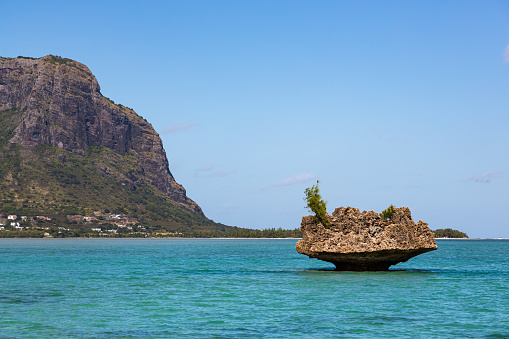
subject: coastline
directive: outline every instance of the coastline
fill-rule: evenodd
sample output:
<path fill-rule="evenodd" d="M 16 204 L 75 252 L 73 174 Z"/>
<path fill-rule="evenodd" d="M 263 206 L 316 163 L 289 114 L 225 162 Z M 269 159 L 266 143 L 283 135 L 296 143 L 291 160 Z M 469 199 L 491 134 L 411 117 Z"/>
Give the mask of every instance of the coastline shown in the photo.
<path fill-rule="evenodd" d="M 288 240 L 292 239 L 296 240 L 300 240 L 303 238 L 274 238 L 236 237 L 221 238 L 217 237 L 212 238 L 202 237 L 138 237 L 140 238 L 134 237 L 65 237 L 61 238 L 55 237 L 44 237 L 40 238 L 36 237 L 15 237 L 9 238 L 5 237 L 0 239 L 43 239 L 54 240 L 77 239 L 90 240 L 88 239 L 97 240 L 154 240 L 177 239 L 181 239 L 212 240 L 257 240 L 277 240 L 284 239 Z"/>
<path fill-rule="evenodd" d="M 0 238 L 1 239 L 32 239 L 59 240 L 68 239 L 105 240 L 151 240 L 180 239 L 213 240 L 258 240 L 276 240 L 280 239 L 289 240 L 300 240 L 303 238 L 295 238 L 289 237 L 279 238 L 271 237 L 273 238 L 263 237 L 258 238 L 252 237 L 224 237 L 226 238 L 218 237 L 138 237 L 72 237 L 66 237 L 62 238 L 54 237 L 15 237 L 9 238 Z M 509 238 L 435 238 L 435 240 L 462 240 L 466 241 L 471 240 L 471 241 L 494 240 L 509 240 Z"/>

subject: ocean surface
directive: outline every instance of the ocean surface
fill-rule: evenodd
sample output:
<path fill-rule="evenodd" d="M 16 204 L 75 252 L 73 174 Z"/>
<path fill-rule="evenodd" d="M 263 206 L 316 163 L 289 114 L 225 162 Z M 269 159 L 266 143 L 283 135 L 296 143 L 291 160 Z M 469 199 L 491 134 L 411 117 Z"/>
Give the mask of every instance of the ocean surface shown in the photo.
<path fill-rule="evenodd" d="M 424 254 L 392 267 L 389 272 L 334 272 L 333 265 L 296 253 L 295 240 L 285 239 L 138 239 L 0 239 L 0 338 L 509 338 L 509 240 L 437 240 L 438 250 Z"/>

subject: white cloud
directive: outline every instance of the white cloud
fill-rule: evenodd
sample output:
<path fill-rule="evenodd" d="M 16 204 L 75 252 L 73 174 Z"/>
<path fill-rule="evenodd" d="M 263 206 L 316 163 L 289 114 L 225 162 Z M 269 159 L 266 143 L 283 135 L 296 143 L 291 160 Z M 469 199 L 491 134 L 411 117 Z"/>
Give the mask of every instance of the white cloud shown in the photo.
<path fill-rule="evenodd" d="M 478 183 L 489 183 L 494 179 L 501 177 L 504 173 L 503 171 L 489 171 L 481 175 L 474 175 L 468 178 L 466 181 L 470 181 Z"/>
<path fill-rule="evenodd" d="M 294 175 L 283 180 L 273 185 L 276 186 L 287 186 L 295 184 L 307 182 L 316 179 L 316 176 L 312 173 L 304 173 L 302 174 Z"/>
<path fill-rule="evenodd" d="M 504 58 L 504 62 L 507 63 L 509 63 L 509 46 L 508 44 L 505 48 L 503 58 Z"/>
<path fill-rule="evenodd" d="M 177 125 L 171 125 L 164 127 L 161 133 L 164 134 L 174 133 L 175 132 L 187 130 L 196 127 L 197 127 L 200 125 L 195 123 L 196 124 Z"/>

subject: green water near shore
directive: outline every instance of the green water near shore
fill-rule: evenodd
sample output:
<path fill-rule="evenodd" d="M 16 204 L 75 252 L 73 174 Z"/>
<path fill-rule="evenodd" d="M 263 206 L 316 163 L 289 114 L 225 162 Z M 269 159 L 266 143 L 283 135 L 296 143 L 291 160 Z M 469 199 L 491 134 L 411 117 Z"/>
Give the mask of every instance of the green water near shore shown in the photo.
<path fill-rule="evenodd" d="M 334 272 L 333 265 L 298 254 L 295 250 L 296 239 L 38 239 L 0 239 L 0 338 L 248 338 L 392 338 L 396 337 L 445 338 L 509 338 L 509 240 L 437 240 L 439 249 L 414 258 L 407 262 L 392 267 L 390 272 Z"/>

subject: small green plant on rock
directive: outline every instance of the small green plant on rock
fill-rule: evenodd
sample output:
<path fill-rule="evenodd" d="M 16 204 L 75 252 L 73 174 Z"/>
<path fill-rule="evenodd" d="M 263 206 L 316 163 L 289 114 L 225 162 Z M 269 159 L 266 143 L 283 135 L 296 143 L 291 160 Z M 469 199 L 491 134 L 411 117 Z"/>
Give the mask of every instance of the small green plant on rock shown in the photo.
<path fill-rule="evenodd" d="M 321 223 L 326 228 L 331 225 L 329 221 L 326 217 L 326 202 L 322 198 L 320 194 L 318 185 L 320 183 L 317 179 L 317 183 L 310 188 L 305 188 L 305 196 L 304 200 L 306 201 L 309 211 L 315 213 L 314 219 L 317 223 Z"/>
<path fill-rule="evenodd" d="M 382 218 L 386 220 L 390 220 L 391 219 L 394 212 L 394 206 L 391 204 L 387 209 L 383 210 L 381 214 L 382 214 Z"/>

